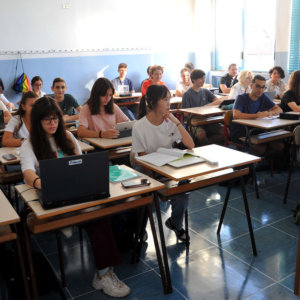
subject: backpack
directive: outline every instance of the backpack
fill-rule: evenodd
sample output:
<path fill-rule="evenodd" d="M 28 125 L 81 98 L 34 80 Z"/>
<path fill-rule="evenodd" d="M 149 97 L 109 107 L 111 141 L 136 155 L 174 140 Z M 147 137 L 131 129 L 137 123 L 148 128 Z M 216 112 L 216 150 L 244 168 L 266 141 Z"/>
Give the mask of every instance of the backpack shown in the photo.
<path fill-rule="evenodd" d="M 20 52 L 19 55 L 17 59 L 15 74 L 15 80 L 12 88 L 17 92 L 15 93 L 23 93 L 31 90 L 30 83 L 30 82 L 27 76 L 24 71 L 23 63 L 22 58 Z M 16 80 L 17 68 L 18 70 L 18 65 L 19 59 L 21 62 L 23 72 Z"/>

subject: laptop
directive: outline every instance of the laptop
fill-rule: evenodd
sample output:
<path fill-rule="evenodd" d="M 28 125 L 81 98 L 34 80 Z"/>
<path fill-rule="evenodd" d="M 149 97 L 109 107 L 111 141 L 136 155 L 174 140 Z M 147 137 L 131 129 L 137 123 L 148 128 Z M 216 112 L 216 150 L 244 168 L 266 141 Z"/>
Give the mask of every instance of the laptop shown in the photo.
<path fill-rule="evenodd" d="M 40 163 L 40 176 L 42 184 L 42 189 L 38 193 L 40 202 L 44 209 L 48 209 L 68 205 L 106 198 L 110 196 L 109 189 L 109 158 L 108 151 L 101 152 L 97 152 L 84 155 L 69 156 L 65 158 L 41 160 Z"/>
<path fill-rule="evenodd" d="M 224 100 L 219 106 L 220 109 L 227 110 L 225 109 L 231 110 L 232 108 L 233 103 L 234 105 L 235 99 L 227 99 L 229 100 Z"/>
<path fill-rule="evenodd" d="M 118 88 L 118 93 L 119 97 L 131 97 L 132 95 L 133 94 L 129 92 L 129 85 L 119 85 Z"/>
<path fill-rule="evenodd" d="M 134 125 L 136 121 L 126 121 L 128 122 L 124 122 L 118 123 L 116 124 L 116 128 L 120 133 L 121 134 L 117 137 L 120 138 L 132 136 L 132 131 L 133 125 Z"/>
<path fill-rule="evenodd" d="M 0 110 L 0 129 L 4 129 L 5 128 L 4 115 L 4 111 L 2 110 Z"/>
<path fill-rule="evenodd" d="M 263 93 L 270 98 L 272 100 L 273 100 L 276 94 L 276 92 L 274 91 L 268 91 Z"/>

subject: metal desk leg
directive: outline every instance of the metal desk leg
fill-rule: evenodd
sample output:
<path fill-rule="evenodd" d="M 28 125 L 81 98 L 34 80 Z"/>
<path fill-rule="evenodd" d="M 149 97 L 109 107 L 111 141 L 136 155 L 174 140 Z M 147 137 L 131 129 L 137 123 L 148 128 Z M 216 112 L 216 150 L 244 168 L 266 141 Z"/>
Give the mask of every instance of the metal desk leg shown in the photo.
<path fill-rule="evenodd" d="M 170 293 L 169 290 L 169 285 L 166 279 L 165 270 L 163 264 L 161 255 L 158 241 L 156 233 L 154 221 L 152 213 L 152 205 L 148 205 L 147 208 L 147 210 L 150 222 L 153 238 L 156 252 L 157 258 L 161 276 L 164 292 L 166 294 Z"/>
<path fill-rule="evenodd" d="M 253 253 L 254 256 L 257 256 L 257 252 L 256 247 L 253 230 L 250 214 L 247 198 L 246 193 L 244 181 L 243 177 L 240 178 L 242 193 L 243 193 L 243 197 L 245 209 L 248 225 L 251 241 Z"/>
<path fill-rule="evenodd" d="M 165 270 L 167 282 L 168 284 L 168 293 L 172 293 L 172 284 L 170 274 L 168 261 L 166 247 L 165 242 L 164 233 L 162 225 L 162 221 L 161 217 L 160 206 L 158 197 L 157 192 L 154 192 L 154 202 L 156 210 L 157 215 L 158 225 L 160 235 L 162 252 L 163 256 Z"/>
<path fill-rule="evenodd" d="M 222 211 L 221 214 L 219 223 L 217 231 L 218 236 L 220 233 L 221 228 L 224 218 L 227 207 L 230 194 L 231 190 L 231 185 L 229 185 L 227 189 L 226 197 L 225 198 Z"/>

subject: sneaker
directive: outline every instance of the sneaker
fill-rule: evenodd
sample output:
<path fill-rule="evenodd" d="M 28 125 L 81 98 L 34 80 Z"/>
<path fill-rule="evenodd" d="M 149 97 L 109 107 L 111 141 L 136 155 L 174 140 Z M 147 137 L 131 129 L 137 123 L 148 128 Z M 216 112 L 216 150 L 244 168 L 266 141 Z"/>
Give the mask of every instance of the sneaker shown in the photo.
<path fill-rule="evenodd" d="M 185 230 L 182 228 L 179 230 L 176 228 L 171 219 L 172 218 L 168 218 L 165 223 L 166 227 L 170 228 L 169 229 L 174 231 L 177 237 L 177 239 L 183 242 L 188 242 L 189 240 L 189 236 L 187 234 L 186 230 Z"/>
<path fill-rule="evenodd" d="M 98 290 L 103 290 L 104 293 L 112 297 L 123 297 L 127 296 L 130 292 L 130 288 L 125 284 L 121 281 L 118 278 L 115 273 L 111 270 L 109 270 L 105 275 L 101 276 L 98 275 L 96 271 L 92 284 L 93 287 Z"/>

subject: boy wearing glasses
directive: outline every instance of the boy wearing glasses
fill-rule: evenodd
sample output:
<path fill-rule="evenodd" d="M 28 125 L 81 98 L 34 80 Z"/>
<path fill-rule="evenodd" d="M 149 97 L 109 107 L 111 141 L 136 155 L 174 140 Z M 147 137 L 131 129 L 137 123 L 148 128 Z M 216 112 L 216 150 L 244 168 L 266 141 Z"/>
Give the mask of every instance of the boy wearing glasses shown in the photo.
<path fill-rule="evenodd" d="M 65 93 L 66 91 L 66 83 L 64 79 L 60 78 L 55 78 L 52 85 L 51 89 L 55 95 L 51 95 L 59 105 L 63 113 L 63 117 L 64 121 L 69 121 L 78 120 L 79 118 L 79 114 L 74 114 L 74 109 L 79 113 L 81 109 L 81 107 L 73 96 Z"/>
<path fill-rule="evenodd" d="M 233 109 L 233 119 L 252 119 L 268 117 L 279 115 L 283 110 L 277 105 L 267 96 L 264 93 L 266 86 L 266 79 L 260 75 L 256 75 L 253 79 L 251 85 L 251 92 L 240 95 L 238 95 L 235 101 Z M 245 127 L 242 125 L 236 124 L 232 122 L 230 128 L 230 139 L 235 142 L 240 143 L 239 138 L 246 135 Z M 266 150 L 266 146 L 265 148 L 260 150 Z"/>

